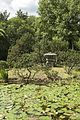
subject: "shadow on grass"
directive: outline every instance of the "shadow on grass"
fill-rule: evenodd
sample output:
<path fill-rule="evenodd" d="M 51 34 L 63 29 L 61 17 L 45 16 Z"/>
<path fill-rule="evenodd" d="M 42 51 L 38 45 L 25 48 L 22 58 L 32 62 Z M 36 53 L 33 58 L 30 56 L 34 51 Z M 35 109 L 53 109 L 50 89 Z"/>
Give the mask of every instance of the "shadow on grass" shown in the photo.
<path fill-rule="evenodd" d="M 51 83 L 51 79 L 50 81 L 46 79 L 41 80 L 43 79 L 30 79 L 24 80 L 20 80 L 16 78 L 11 79 L 13 78 L 9 79 L 7 83 L 10 84 L 29 84 L 42 85 L 47 85 L 47 84 Z"/>

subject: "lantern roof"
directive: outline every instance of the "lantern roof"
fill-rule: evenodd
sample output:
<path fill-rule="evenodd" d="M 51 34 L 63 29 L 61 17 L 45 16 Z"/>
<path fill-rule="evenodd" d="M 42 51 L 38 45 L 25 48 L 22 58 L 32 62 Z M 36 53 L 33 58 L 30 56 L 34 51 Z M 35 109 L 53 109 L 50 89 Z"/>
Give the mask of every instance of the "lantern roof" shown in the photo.
<path fill-rule="evenodd" d="M 58 54 L 50 52 L 49 53 L 45 53 L 44 56 L 56 56 Z"/>

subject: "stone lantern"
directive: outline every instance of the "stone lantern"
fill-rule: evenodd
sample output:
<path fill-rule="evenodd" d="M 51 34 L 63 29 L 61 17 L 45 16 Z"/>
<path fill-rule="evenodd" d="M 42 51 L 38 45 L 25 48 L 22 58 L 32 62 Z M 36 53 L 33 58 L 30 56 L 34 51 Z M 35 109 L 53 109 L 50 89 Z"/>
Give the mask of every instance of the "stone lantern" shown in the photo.
<path fill-rule="evenodd" d="M 57 61 L 57 54 L 49 52 L 50 53 L 45 53 L 44 55 L 45 61 L 47 66 L 55 66 Z"/>

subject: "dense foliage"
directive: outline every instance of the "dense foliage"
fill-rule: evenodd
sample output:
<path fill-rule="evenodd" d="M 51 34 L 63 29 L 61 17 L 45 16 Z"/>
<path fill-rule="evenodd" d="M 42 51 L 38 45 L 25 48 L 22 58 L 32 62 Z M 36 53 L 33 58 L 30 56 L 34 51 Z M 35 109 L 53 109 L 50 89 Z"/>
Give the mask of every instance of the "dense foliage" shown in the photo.
<path fill-rule="evenodd" d="M 62 40 L 63 41 L 68 41 L 69 45 L 68 48 L 73 49 L 75 48 L 75 42 L 77 42 L 79 40 L 80 30 L 79 31 L 80 25 L 80 1 L 78 0 L 70 0 L 72 1 L 66 0 L 40 0 L 39 5 L 39 14 L 40 14 L 43 27 L 43 31 L 48 34 L 48 35 L 50 39 L 51 40 L 57 36 L 57 38 Z"/>
<path fill-rule="evenodd" d="M 11 66 L 15 67 L 15 63 L 21 64 L 21 60 L 23 55 L 25 58 L 25 55 L 30 54 L 30 56 L 33 56 L 34 54 L 33 60 L 36 63 L 43 63 L 44 61 L 43 54 L 47 52 L 53 52 L 57 53 L 58 59 L 58 63 L 56 64 L 60 65 L 61 63 L 61 57 L 65 55 L 66 57 L 66 51 L 70 51 L 72 49 L 76 54 L 79 50 L 80 52 L 80 2 L 79 0 L 73 1 L 75 0 L 68 1 L 70 0 L 40 0 L 39 3 L 39 8 L 38 12 L 40 16 L 36 17 L 37 16 L 28 16 L 28 15 L 27 11 L 25 14 L 22 10 L 17 11 L 16 13 L 16 17 L 8 19 L 10 14 L 5 11 L 0 13 L 0 56 L 0 60 L 7 60 Z M 70 58 L 70 54 L 68 54 L 69 56 Z M 77 53 L 76 56 L 78 57 Z M 75 12 L 74 10 L 75 8 Z M 60 61 L 59 59 L 60 57 Z"/>

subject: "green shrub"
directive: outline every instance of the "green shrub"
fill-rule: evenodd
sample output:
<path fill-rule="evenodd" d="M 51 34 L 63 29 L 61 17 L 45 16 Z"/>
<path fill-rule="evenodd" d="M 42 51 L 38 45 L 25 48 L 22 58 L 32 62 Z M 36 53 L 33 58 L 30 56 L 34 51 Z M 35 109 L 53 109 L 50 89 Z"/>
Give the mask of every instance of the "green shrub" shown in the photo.
<path fill-rule="evenodd" d="M 4 81 L 7 82 L 8 80 L 8 74 L 7 70 L 4 70 L 8 68 L 8 63 L 6 61 L 2 61 L 1 59 L 0 64 L 0 79 L 6 80 Z"/>
<path fill-rule="evenodd" d="M 73 68 L 77 67 L 80 63 L 80 52 L 73 51 L 70 51 L 66 52 L 66 53 L 65 57 L 66 55 L 66 60 L 64 62 L 65 69 L 68 74 L 70 74 Z"/>
<path fill-rule="evenodd" d="M 45 69 L 45 74 L 46 74 L 48 79 L 53 81 L 57 80 L 61 80 L 62 79 L 58 74 L 58 72 L 53 70 Z"/>
<path fill-rule="evenodd" d="M 57 64 L 61 66 L 61 65 L 66 67 L 65 68 L 65 69 L 68 74 L 69 74 L 74 67 L 78 67 L 80 63 L 80 52 L 77 52 L 74 50 L 69 51 L 71 50 L 64 52 L 65 51 L 60 52 L 62 51 L 58 52 L 57 57 Z"/>
<path fill-rule="evenodd" d="M 64 51 L 59 51 L 57 54 L 57 66 L 63 66 L 64 64 L 64 62 L 66 58 L 66 52 Z"/>
<path fill-rule="evenodd" d="M 1 69 L 0 72 L 0 79 L 4 79 L 7 83 L 8 77 L 8 72 L 5 70 Z"/>
<path fill-rule="evenodd" d="M 25 54 L 20 55 L 15 59 L 17 60 L 14 60 L 8 59 L 8 63 L 10 67 L 21 68 L 25 68 L 32 67 L 33 66 L 35 62 L 35 58 L 34 54 L 30 53 L 29 55 L 29 53 L 25 53 Z"/>

